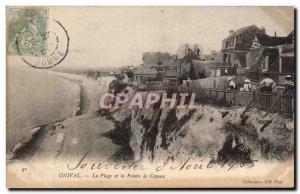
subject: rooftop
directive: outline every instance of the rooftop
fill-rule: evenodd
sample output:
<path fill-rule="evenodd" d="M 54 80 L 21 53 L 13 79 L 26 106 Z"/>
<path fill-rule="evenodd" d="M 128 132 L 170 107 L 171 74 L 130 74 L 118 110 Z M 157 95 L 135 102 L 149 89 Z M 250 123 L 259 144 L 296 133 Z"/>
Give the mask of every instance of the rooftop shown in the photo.
<path fill-rule="evenodd" d="M 264 34 L 257 34 L 256 36 L 257 40 L 260 44 L 262 46 L 276 46 L 284 44 L 288 39 L 287 37 L 274 37 Z"/>
<path fill-rule="evenodd" d="M 243 27 L 235 31 L 227 37 L 224 39 L 230 39 L 235 37 L 239 35 L 245 31 L 252 28 L 253 29 L 260 29 L 255 25 L 251 25 L 249 26 Z"/>

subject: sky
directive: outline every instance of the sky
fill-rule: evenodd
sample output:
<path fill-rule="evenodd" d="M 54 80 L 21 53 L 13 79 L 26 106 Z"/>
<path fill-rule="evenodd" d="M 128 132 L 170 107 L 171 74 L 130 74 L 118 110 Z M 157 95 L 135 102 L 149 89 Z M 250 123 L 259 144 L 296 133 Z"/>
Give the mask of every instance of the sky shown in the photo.
<path fill-rule="evenodd" d="M 293 30 L 293 12 L 292 8 L 282 7 L 266 7 L 262 8 L 256 7 L 51 7 L 49 10 L 49 18 L 58 20 L 64 25 L 68 32 L 70 37 L 70 47 L 68 57 L 59 65 L 67 67 L 117 67 L 125 65 L 138 65 L 142 63 L 142 53 L 148 51 L 153 51 L 168 52 L 175 55 L 180 44 L 198 44 L 204 54 L 208 53 L 212 50 L 220 50 L 222 41 L 229 33 L 230 29 L 236 30 L 241 27 L 248 26 L 254 24 L 260 27 L 265 27 L 267 34 L 274 35 L 275 29 L 278 36 L 286 36 L 289 32 Z"/>

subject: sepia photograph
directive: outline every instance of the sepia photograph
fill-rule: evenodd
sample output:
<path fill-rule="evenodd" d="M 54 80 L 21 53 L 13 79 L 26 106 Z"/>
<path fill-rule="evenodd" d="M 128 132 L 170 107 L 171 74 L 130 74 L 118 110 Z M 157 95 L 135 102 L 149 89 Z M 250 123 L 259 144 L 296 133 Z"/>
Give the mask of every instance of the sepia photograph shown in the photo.
<path fill-rule="evenodd" d="M 290 6 L 7 6 L 6 10 L 6 187 L 10 189 L 25 188 L 29 189 L 120 188 L 153 188 L 168 189 L 181 188 L 218 189 L 222 188 L 241 189 L 295 189 L 296 161 L 295 153 L 296 139 L 295 133 L 296 107 L 296 66 L 295 8 Z"/>

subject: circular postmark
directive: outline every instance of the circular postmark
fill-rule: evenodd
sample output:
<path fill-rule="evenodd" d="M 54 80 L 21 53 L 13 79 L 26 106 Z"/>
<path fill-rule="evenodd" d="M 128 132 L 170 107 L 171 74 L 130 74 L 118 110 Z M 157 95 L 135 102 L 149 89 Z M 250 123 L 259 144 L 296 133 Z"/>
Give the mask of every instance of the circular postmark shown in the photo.
<path fill-rule="evenodd" d="M 37 26 L 33 25 L 26 25 L 19 34 L 16 39 L 17 52 L 23 61 L 27 64 L 35 68 L 42 69 L 46 69 L 51 68 L 57 65 L 63 61 L 68 54 L 69 44 L 69 38 L 68 33 L 64 26 L 58 21 L 53 20 L 48 23 L 48 30 L 45 34 L 41 35 L 37 29 Z"/>

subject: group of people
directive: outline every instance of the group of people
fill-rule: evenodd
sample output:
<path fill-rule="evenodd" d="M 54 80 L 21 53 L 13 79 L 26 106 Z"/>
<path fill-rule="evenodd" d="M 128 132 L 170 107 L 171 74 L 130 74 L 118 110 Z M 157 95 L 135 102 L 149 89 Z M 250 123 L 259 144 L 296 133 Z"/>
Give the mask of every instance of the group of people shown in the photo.
<path fill-rule="evenodd" d="M 261 87 L 260 88 L 260 92 L 263 92 L 268 93 L 273 91 L 273 89 L 276 85 L 275 81 L 273 79 L 269 78 L 264 78 L 260 83 Z M 284 93 L 286 94 L 293 95 L 294 93 L 294 83 L 291 75 L 287 75 L 285 76 Z M 252 85 L 250 80 L 249 79 L 245 79 L 243 83 L 243 86 L 238 90 L 248 92 L 255 91 L 256 89 L 257 88 L 253 85 Z M 231 90 L 235 90 L 237 89 L 236 84 L 234 80 L 234 77 L 230 77 L 228 78 L 229 84 L 229 89 Z"/>
<path fill-rule="evenodd" d="M 240 88 L 240 91 L 245 91 L 249 92 L 253 90 L 253 87 L 250 80 L 249 79 L 245 79 L 243 85 L 244 86 Z M 229 83 L 229 88 L 230 90 L 234 90 L 236 89 L 236 85 L 233 77 L 231 77 L 228 79 Z"/>
<path fill-rule="evenodd" d="M 243 82 L 243 83 L 242 87 L 238 88 L 237 89 L 236 81 L 235 77 L 230 77 L 227 79 L 229 83 L 229 89 L 231 90 L 235 90 L 239 89 L 239 91 L 244 92 L 252 92 L 256 91 L 256 88 L 257 84 L 252 84 L 250 80 L 249 79 L 245 79 Z M 272 93 L 273 90 L 276 85 L 277 87 L 277 85 L 273 79 L 269 78 L 265 78 L 259 83 L 260 87 L 259 88 L 260 92 L 267 93 Z M 286 75 L 285 78 L 285 84 L 280 86 L 284 86 L 284 92 L 282 93 L 289 95 L 294 95 L 294 84 L 293 79 L 291 75 Z M 183 80 L 183 85 L 190 87 L 191 85 L 191 80 L 188 76 L 187 80 Z M 216 86 L 216 81 L 214 81 L 214 89 Z"/>

